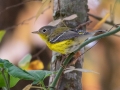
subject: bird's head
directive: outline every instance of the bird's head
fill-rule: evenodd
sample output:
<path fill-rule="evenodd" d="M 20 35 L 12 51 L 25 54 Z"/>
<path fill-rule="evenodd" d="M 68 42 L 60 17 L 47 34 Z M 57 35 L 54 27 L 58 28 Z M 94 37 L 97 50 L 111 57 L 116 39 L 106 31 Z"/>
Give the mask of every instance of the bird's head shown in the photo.
<path fill-rule="evenodd" d="M 37 31 L 31 32 L 34 33 L 39 34 L 40 37 L 45 40 L 48 39 L 48 38 L 53 31 L 54 31 L 55 27 L 53 26 L 45 26 L 41 28 Z"/>

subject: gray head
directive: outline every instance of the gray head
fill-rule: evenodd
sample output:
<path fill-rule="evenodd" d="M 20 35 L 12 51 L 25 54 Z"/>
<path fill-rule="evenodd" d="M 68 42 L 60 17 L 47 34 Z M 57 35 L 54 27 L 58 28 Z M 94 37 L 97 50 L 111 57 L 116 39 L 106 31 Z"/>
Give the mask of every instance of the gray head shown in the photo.
<path fill-rule="evenodd" d="M 54 26 L 44 26 L 37 31 L 31 32 L 34 33 L 42 34 L 46 35 L 50 35 L 55 28 Z"/>
<path fill-rule="evenodd" d="M 39 33 L 46 35 L 50 35 L 55 28 L 54 26 L 45 26 L 39 29 Z"/>

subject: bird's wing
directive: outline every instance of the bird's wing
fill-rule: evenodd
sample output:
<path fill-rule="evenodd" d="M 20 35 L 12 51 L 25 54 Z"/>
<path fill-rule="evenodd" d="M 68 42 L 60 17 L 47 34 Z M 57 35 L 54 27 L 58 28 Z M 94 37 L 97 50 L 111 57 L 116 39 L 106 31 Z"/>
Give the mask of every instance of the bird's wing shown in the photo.
<path fill-rule="evenodd" d="M 68 31 L 64 31 L 66 32 L 61 33 L 55 37 L 49 40 L 52 44 L 53 43 L 60 42 L 65 40 L 72 39 L 72 38 L 80 36 L 81 35 L 77 32 L 70 30 Z"/>

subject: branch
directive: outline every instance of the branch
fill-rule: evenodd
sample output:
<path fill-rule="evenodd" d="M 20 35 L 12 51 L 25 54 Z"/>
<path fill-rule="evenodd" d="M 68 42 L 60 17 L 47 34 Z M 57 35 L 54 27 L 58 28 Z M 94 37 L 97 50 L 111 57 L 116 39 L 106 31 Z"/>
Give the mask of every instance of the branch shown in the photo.
<path fill-rule="evenodd" d="M 105 33 L 94 37 L 88 40 L 81 44 L 78 50 L 77 50 L 73 53 L 72 53 L 64 60 L 62 68 L 61 66 L 57 74 L 56 75 L 55 79 L 54 80 L 50 86 L 50 90 L 54 90 L 55 86 L 56 86 L 57 82 L 59 79 L 59 78 L 61 75 L 63 71 L 65 66 L 67 65 L 74 55 L 74 53 L 75 53 L 81 49 L 88 44 L 92 42 L 101 38 L 109 36 L 118 32 L 119 30 L 120 32 L 120 27 L 118 27 L 118 28 L 110 32 Z"/>
<path fill-rule="evenodd" d="M 33 16 L 29 18 L 24 20 L 18 24 L 14 25 L 10 27 L 8 27 L 2 30 L 7 30 L 15 28 L 20 25 L 27 24 L 25 22 L 29 21 L 36 17 L 37 16 Z"/>
<path fill-rule="evenodd" d="M 88 14 L 88 15 L 98 20 L 102 20 L 102 18 L 89 13 Z M 119 26 L 110 21 L 105 21 L 106 24 L 107 22 L 107 24 L 115 26 L 117 28 Z"/>
<path fill-rule="evenodd" d="M 43 1 L 41 0 L 26 0 L 28 1 L 24 1 L 18 4 L 10 6 L 5 8 L 4 10 L 0 11 L 0 15 L 7 10 L 9 10 L 9 9 L 17 7 L 26 3 L 33 1 Z"/>

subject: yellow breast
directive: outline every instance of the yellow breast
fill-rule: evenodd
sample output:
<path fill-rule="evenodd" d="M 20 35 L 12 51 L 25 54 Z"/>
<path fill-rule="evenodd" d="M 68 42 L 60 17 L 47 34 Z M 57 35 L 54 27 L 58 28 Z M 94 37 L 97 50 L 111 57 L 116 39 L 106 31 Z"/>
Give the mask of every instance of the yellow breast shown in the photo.
<path fill-rule="evenodd" d="M 45 35 L 40 35 L 40 36 L 46 43 L 49 48 L 54 51 L 58 52 L 62 54 L 67 54 L 72 52 L 77 49 L 75 43 L 75 41 L 73 39 L 61 41 L 61 42 L 54 43 L 50 43 Z M 76 47 L 73 47 L 74 46 Z"/>
<path fill-rule="evenodd" d="M 72 46 L 73 42 L 72 40 L 67 40 L 60 42 L 56 43 L 52 43 L 52 45 L 50 42 L 46 42 L 47 46 L 52 50 L 60 53 L 65 54 L 69 52 L 68 49 L 69 51 L 70 46 Z"/>

